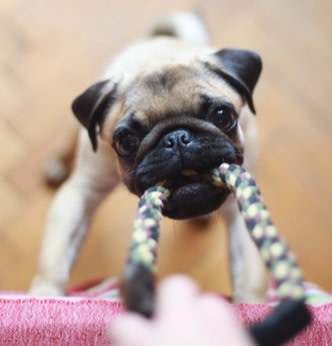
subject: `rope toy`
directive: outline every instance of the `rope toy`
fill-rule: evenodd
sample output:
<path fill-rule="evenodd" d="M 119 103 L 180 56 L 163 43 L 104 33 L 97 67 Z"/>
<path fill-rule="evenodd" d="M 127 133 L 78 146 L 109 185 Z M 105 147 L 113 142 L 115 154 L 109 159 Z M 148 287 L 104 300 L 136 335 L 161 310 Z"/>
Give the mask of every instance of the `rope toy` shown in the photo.
<path fill-rule="evenodd" d="M 223 163 L 218 169 L 214 169 L 210 174 L 203 175 L 205 179 L 217 186 L 225 186 L 235 195 L 239 208 L 252 239 L 256 245 L 265 264 L 269 270 L 275 282 L 276 289 L 281 298 L 281 302 L 265 320 L 250 327 L 250 332 L 259 345 L 277 345 L 284 342 L 301 330 L 310 322 L 310 315 L 305 303 L 305 294 L 302 274 L 297 264 L 294 256 L 289 250 L 278 230 L 273 223 L 254 179 L 244 168 L 236 165 Z M 140 199 L 128 258 L 123 275 L 121 286 L 121 293 L 128 310 L 135 311 L 149 317 L 153 315 L 154 289 L 154 276 L 156 272 L 156 263 L 159 232 L 163 203 L 171 193 L 168 189 L 162 186 L 156 186 L 148 189 Z"/>

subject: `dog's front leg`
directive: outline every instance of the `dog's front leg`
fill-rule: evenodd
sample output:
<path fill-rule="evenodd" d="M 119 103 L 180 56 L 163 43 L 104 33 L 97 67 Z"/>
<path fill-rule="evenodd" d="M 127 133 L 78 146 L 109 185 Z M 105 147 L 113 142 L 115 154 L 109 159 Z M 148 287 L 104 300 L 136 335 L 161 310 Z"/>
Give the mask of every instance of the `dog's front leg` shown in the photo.
<path fill-rule="evenodd" d="M 265 301 L 268 279 L 268 275 L 267 270 L 259 253 L 246 228 L 245 223 L 239 211 L 233 198 L 231 196 L 223 208 L 221 210 L 228 226 L 229 248 L 230 265 L 233 290 L 233 300 L 236 302 L 261 303 Z"/>
<path fill-rule="evenodd" d="M 72 175 L 69 179 L 60 189 L 56 195 L 51 206 L 47 219 L 45 232 L 40 255 L 38 268 L 30 289 L 30 294 L 37 295 L 49 295 L 53 296 L 65 294 L 67 284 L 72 265 L 77 255 L 80 246 L 88 228 L 91 218 L 96 208 L 104 198 L 112 189 L 116 185 L 118 180 L 115 171 L 114 162 L 110 161 L 112 157 L 111 153 L 107 152 L 108 148 L 99 148 L 98 153 L 93 153 L 86 142 L 85 136 L 83 136 L 76 166 Z"/>

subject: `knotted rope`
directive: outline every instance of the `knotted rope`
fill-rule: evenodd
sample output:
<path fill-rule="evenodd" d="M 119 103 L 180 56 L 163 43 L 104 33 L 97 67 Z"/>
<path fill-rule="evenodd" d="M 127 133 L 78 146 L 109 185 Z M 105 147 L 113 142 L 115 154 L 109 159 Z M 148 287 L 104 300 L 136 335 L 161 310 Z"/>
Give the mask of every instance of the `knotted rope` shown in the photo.
<path fill-rule="evenodd" d="M 302 273 L 297 264 L 294 256 L 289 250 L 279 231 L 273 223 L 254 179 L 245 169 L 237 165 L 224 163 L 218 169 L 214 169 L 210 174 L 203 177 L 216 186 L 225 186 L 235 195 L 239 208 L 252 239 L 256 245 L 275 283 L 277 292 L 282 299 L 280 304 L 270 316 L 260 324 L 252 327 L 251 332 L 260 345 L 272 345 L 282 342 L 301 329 L 309 322 L 310 318 L 309 312 L 304 304 L 305 296 Z M 127 287 L 131 285 L 134 286 L 134 281 L 141 280 L 138 274 L 134 280 L 130 274 L 138 268 L 147 289 L 153 296 L 154 291 L 153 282 L 153 274 L 155 273 L 161 214 L 163 203 L 172 192 L 162 186 L 156 186 L 148 189 L 140 199 L 128 258 L 125 271 L 127 274 L 124 279 L 126 288 L 122 293 L 128 309 L 133 310 L 140 310 L 135 308 L 137 299 L 144 298 L 140 296 L 140 292 L 135 292 L 135 287 Z"/>

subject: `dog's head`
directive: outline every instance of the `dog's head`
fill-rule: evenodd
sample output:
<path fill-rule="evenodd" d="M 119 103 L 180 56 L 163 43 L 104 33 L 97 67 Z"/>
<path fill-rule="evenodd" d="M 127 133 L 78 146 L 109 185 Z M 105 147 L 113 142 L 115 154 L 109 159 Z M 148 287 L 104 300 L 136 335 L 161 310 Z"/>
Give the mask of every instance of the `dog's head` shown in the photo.
<path fill-rule="evenodd" d="M 162 181 L 172 192 L 163 209 L 164 215 L 179 219 L 197 216 L 211 212 L 218 208 L 227 197 L 228 191 L 222 188 L 216 188 L 203 180 L 200 175 L 224 162 L 242 164 L 244 155 L 243 134 L 239 122 L 239 115 L 246 104 L 254 114 L 252 93 L 261 71 L 261 60 L 255 52 L 241 50 L 227 49 L 216 53 L 204 60 L 196 60 L 189 64 L 168 65 L 153 71 L 141 73 L 124 86 L 120 82 L 106 81 L 98 83 L 88 89 L 73 102 L 73 111 L 77 118 L 88 130 L 94 150 L 97 150 L 97 138 L 98 134 L 113 147 L 117 154 L 122 177 L 129 190 L 139 196 L 148 188 Z"/>

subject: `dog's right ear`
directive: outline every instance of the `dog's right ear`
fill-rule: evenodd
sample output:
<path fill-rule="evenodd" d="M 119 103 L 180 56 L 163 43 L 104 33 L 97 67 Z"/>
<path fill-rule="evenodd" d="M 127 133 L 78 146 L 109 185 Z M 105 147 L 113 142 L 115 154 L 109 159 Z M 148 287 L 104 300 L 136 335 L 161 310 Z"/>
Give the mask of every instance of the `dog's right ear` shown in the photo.
<path fill-rule="evenodd" d="M 255 110 L 252 97 L 253 91 L 262 70 L 262 62 L 260 57 L 256 52 L 247 50 L 237 49 L 222 49 L 212 55 L 212 62 L 206 62 L 205 65 L 211 71 L 223 78 L 243 96 L 247 102 L 249 107 L 254 114 Z"/>
<path fill-rule="evenodd" d="M 106 115 L 115 99 L 116 89 L 116 85 L 107 79 L 106 81 L 102 81 L 95 84 L 90 87 L 75 99 L 72 104 L 72 111 L 81 124 L 87 129 L 92 145 L 94 151 L 97 151 L 97 134 L 100 133 Z"/>

